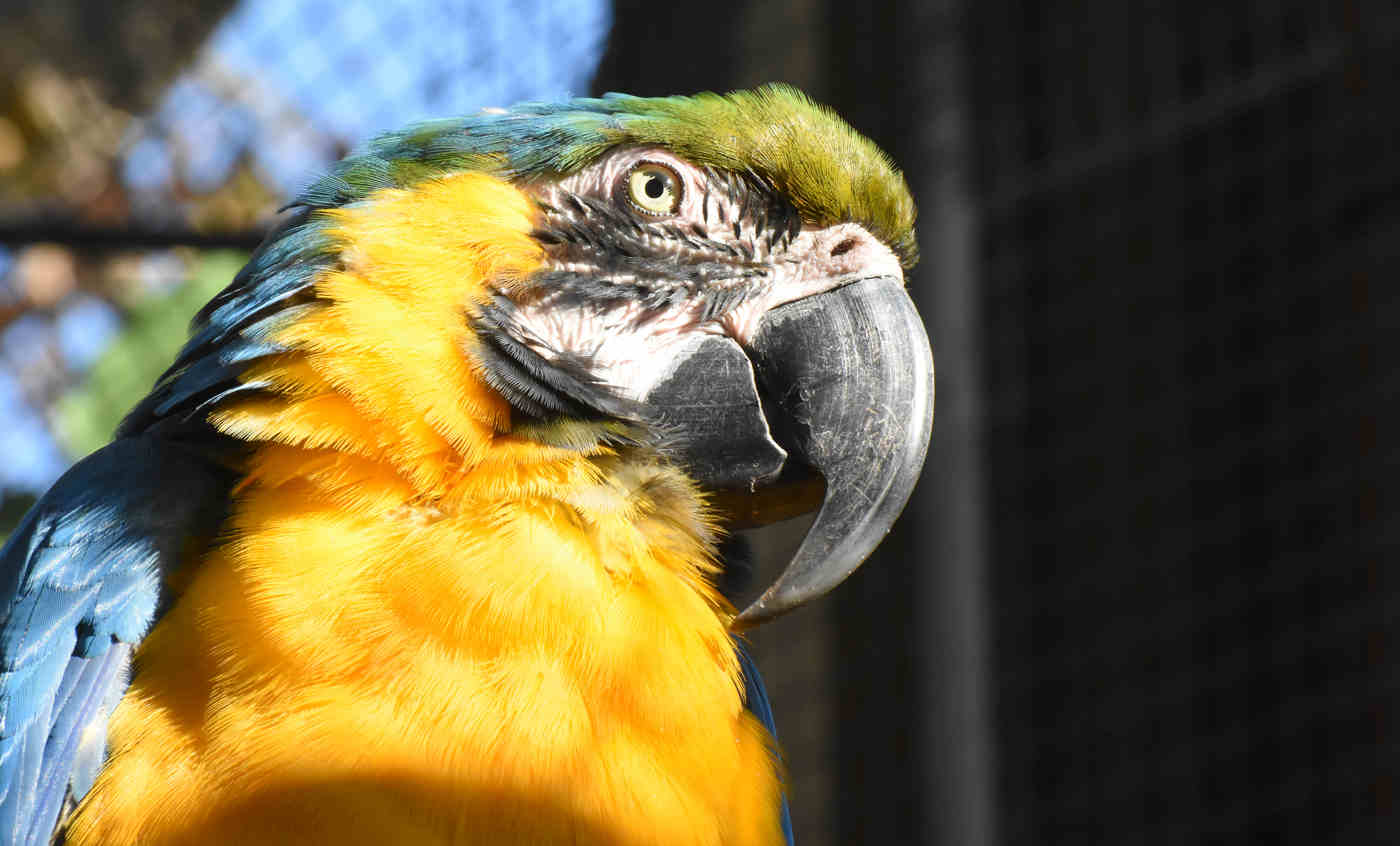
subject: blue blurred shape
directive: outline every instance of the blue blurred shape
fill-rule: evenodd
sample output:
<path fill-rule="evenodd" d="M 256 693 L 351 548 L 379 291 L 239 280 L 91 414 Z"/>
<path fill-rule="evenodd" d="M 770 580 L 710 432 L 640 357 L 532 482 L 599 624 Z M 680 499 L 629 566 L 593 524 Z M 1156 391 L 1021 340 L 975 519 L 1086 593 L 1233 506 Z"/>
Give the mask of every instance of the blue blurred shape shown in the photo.
<path fill-rule="evenodd" d="M 30 368 L 43 365 L 46 358 L 50 357 L 48 346 L 50 327 L 47 317 L 37 312 L 29 312 L 21 315 L 7 326 L 0 335 L 0 352 L 3 356 L 6 366 L 22 372 Z"/>
<path fill-rule="evenodd" d="M 4 420 L 4 425 L 0 427 L 0 455 L 5 457 L 0 463 L 0 497 L 5 489 L 16 489 L 37 493 L 47 488 L 67 467 L 70 462 L 49 433 L 43 416 L 28 404 L 12 371 L 4 367 L 0 372 L 0 420 Z"/>
<path fill-rule="evenodd" d="M 94 363 L 120 328 L 121 320 L 117 310 L 106 302 L 95 297 L 84 296 L 67 306 L 56 318 L 55 327 L 59 349 L 67 366 L 72 369 L 85 370 Z"/>

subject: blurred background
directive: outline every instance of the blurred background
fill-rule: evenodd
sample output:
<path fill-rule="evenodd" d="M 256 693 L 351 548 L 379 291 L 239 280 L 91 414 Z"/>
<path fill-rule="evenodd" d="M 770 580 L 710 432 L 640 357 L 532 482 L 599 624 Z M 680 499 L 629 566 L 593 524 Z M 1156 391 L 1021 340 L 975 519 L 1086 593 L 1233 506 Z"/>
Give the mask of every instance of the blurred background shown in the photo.
<path fill-rule="evenodd" d="M 903 165 L 920 208 L 923 262 L 910 278 L 939 362 L 938 408 L 930 459 L 914 501 L 878 555 L 837 593 L 753 636 L 779 718 L 799 843 L 990 844 L 1379 843 L 1392 828 L 1400 667 L 1395 636 L 1400 579 L 1382 568 L 1381 551 L 1397 541 L 1391 366 L 1400 314 L 1400 7 L 1391 0 L 943 0 L 660 3 L 614 0 L 5 0 L 0 25 L 0 535 L 73 460 L 97 447 L 173 356 L 192 312 L 231 277 L 290 195 L 366 136 L 410 121 L 529 99 L 620 90 L 647 96 L 788 80 L 833 106 Z"/>

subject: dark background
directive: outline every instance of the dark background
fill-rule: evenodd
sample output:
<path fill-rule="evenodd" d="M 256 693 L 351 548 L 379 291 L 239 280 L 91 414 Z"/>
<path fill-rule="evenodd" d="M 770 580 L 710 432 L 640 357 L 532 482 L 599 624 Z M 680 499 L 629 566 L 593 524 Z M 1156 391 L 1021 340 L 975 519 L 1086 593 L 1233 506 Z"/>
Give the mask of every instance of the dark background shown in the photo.
<path fill-rule="evenodd" d="M 927 2 L 874 5 L 808 0 L 763 10 L 722 2 L 700 21 L 691 8 L 624 2 L 596 86 L 652 93 L 789 78 L 830 104 L 896 157 L 921 204 L 923 261 L 910 282 L 932 333 L 940 384 L 932 452 L 915 501 L 878 555 L 827 603 L 757 636 L 780 716 L 806 707 L 829 710 L 793 754 L 832 762 L 810 794 L 796 769 L 799 829 L 812 842 L 1068 843 L 1372 843 L 1391 816 L 1397 671 L 1392 642 L 1396 590 L 1379 551 L 1396 533 L 1395 508 L 1382 499 L 1383 472 L 1398 459 L 1379 408 L 1394 392 L 1388 336 L 1400 317 L 1394 278 L 1400 246 L 1400 119 L 1396 89 L 1400 7 L 1382 3 Z M 787 667 L 793 642 L 819 640 L 828 703 L 810 703 L 811 666 Z"/>
<path fill-rule="evenodd" d="M 1096 0 L 854 3 L 844 0 L 659 4 L 619 0 L 592 88 L 651 95 L 789 81 L 831 105 L 897 159 L 920 205 L 922 261 L 909 282 L 930 329 L 938 368 L 938 406 L 929 461 L 915 498 L 877 556 L 831 597 L 754 635 L 787 749 L 798 842 L 967 844 L 1378 843 L 1392 838 L 1398 675 L 1394 638 L 1400 591 L 1381 554 L 1397 538 L 1391 405 L 1400 243 L 1400 7 L 1391 2 L 1164 2 Z M 254 243 L 263 219 L 249 214 L 226 226 L 46 212 L 5 216 L 6 245 L 63 244 L 83 257 L 136 245 Z"/>

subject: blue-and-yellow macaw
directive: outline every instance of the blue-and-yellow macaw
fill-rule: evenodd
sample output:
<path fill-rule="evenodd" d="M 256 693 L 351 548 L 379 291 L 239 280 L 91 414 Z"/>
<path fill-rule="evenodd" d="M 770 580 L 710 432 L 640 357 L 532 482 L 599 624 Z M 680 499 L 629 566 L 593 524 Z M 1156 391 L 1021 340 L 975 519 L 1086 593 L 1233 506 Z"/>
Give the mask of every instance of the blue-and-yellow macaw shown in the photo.
<path fill-rule="evenodd" d="M 914 208 L 904 180 L 872 143 L 790 87 L 656 99 L 620 96 L 521 105 L 384 135 L 302 193 L 292 215 L 199 315 L 178 359 L 122 424 L 113 443 L 73 467 L 32 510 L 0 553 L 0 842 L 31 844 L 491 843 L 771 844 L 790 839 L 770 715 L 756 674 L 732 634 L 831 589 L 869 554 L 905 503 L 923 459 L 932 415 L 932 358 L 902 276 L 915 259 Z M 716 540 L 728 526 L 789 515 L 818 475 L 819 514 L 779 579 L 739 616 L 717 590 Z"/>

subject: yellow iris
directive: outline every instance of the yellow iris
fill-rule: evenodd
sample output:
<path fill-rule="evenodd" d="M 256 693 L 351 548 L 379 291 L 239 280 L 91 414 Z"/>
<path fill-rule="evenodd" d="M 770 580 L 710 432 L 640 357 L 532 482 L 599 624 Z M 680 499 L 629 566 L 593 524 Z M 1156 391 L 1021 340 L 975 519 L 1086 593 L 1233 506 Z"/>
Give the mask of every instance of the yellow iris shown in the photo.
<path fill-rule="evenodd" d="M 679 177 L 671 168 L 655 163 L 641 163 L 630 172 L 627 179 L 628 196 L 631 202 L 643 212 L 653 215 L 670 215 L 676 212 L 680 204 L 682 189 Z"/>

